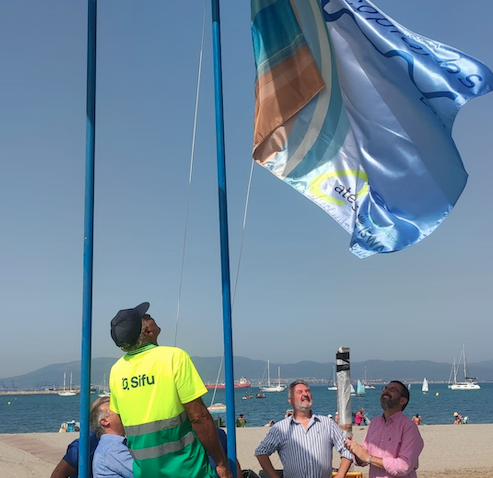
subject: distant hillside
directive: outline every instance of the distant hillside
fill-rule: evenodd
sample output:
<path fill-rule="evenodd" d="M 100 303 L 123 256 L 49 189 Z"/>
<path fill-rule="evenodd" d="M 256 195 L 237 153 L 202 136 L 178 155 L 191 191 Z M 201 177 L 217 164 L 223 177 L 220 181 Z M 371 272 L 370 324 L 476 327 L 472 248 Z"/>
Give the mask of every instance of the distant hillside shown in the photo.
<path fill-rule="evenodd" d="M 384 382 L 393 379 L 398 379 L 404 382 L 421 382 L 425 376 L 430 382 L 439 381 L 444 382 L 448 381 L 452 365 L 447 363 L 438 363 L 430 361 L 392 361 L 372 360 L 351 363 L 351 380 L 363 379 L 366 371 L 367 380 L 379 380 Z M 61 388 L 63 384 L 63 374 L 67 372 L 67 387 L 71 372 L 73 379 L 73 384 L 78 387 L 80 383 L 80 361 L 70 362 L 50 365 L 24 375 L 0 379 L 0 391 L 17 390 L 32 390 L 50 388 Z M 271 363 L 271 377 L 277 377 L 277 367 L 281 367 L 281 377 L 285 380 L 297 378 L 304 378 L 315 383 L 326 383 L 332 375 L 334 362 L 322 363 L 310 361 L 303 361 L 293 364 L 283 364 Z M 256 383 L 266 377 L 266 362 L 259 360 L 253 360 L 243 357 L 235 357 L 234 365 L 235 379 L 244 376 Z M 221 357 L 192 357 L 195 364 L 204 382 L 216 383 Z M 93 358 L 91 368 L 92 383 L 96 386 L 102 385 L 106 375 L 107 382 L 111 367 L 117 360 L 116 358 Z M 485 362 L 473 363 L 469 365 L 469 374 L 478 377 L 479 382 L 493 381 L 493 360 Z M 224 366 L 218 380 L 224 381 Z"/>

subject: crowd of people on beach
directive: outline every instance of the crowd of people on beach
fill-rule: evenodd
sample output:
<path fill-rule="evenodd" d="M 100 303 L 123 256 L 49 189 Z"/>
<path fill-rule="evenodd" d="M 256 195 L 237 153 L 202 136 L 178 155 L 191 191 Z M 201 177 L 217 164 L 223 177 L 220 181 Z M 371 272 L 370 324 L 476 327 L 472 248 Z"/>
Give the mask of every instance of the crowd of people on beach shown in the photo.
<path fill-rule="evenodd" d="M 132 309 L 120 310 L 111 322 L 111 336 L 116 345 L 126 353 L 112 368 L 110 376 L 111 395 L 93 401 L 90 412 L 90 453 L 92 478 L 136 478 L 158 477 L 231 478 L 233 474 L 227 460 L 227 442 L 225 430 L 217 426 L 202 399 L 207 391 L 188 354 L 177 347 L 158 346 L 157 342 L 161 329 L 147 312 L 151 305 L 145 302 Z M 408 388 L 401 381 L 393 380 L 384 387 L 380 395 L 380 405 L 384 413 L 370 421 L 361 407 L 354 415 L 355 426 L 367 426 L 365 438 L 358 444 L 347 431 L 348 424 L 340 422 L 338 413 L 326 416 L 312 412 L 313 400 L 309 384 L 300 378 L 289 385 L 287 399 L 292 408 L 286 411 L 285 418 L 277 422 L 271 420 L 265 425 L 269 430 L 254 452 L 262 469 L 258 475 L 251 470 L 243 470 L 237 461 L 234 475 L 262 478 L 332 478 L 332 448 L 336 449 L 341 458 L 335 478 L 344 478 L 351 465 L 370 467 L 370 476 L 416 478 L 419 456 L 424 446 L 418 427 L 422 420 L 419 414 L 410 419 L 402 413 L 409 403 L 410 395 Z M 51 478 L 78 477 L 79 439 L 70 444 L 65 455 L 52 473 Z M 276 471 L 270 457 L 276 451 L 284 469 Z M 236 421 L 236 427 L 246 427 L 248 421 L 241 413 Z M 463 422 L 462 418 L 456 411 L 455 416 Z"/>

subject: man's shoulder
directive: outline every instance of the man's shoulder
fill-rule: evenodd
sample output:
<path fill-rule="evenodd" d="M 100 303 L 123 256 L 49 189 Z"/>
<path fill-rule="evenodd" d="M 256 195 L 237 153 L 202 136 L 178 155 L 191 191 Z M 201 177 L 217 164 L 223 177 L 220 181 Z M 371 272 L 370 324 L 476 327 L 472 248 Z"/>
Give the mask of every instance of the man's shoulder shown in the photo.
<path fill-rule="evenodd" d="M 315 413 L 313 413 L 313 418 L 325 424 L 325 423 L 329 423 L 333 421 L 332 419 L 327 416 Z"/>

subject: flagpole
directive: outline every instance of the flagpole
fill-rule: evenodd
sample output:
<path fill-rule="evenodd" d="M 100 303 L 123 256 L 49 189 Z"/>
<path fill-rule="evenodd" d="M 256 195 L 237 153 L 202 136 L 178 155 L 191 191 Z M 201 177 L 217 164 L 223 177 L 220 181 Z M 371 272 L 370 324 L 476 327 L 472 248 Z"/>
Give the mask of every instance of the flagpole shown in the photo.
<path fill-rule="evenodd" d="M 97 0 L 88 0 L 88 29 L 87 48 L 86 139 L 85 188 L 84 237 L 82 328 L 80 423 L 79 463 L 78 470 L 79 477 L 84 478 L 91 476 L 90 450 L 90 416 L 91 350 L 92 324 L 92 296 L 93 274 L 93 237 L 94 215 L 94 175 L 95 153 L 95 121 L 96 71 L 96 45 L 97 23 Z"/>
<path fill-rule="evenodd" d="M 236 478 L 236 441 L 234 387 L 233 354 L 231 310 L 231 300 L 229 254 L 228 223 L 225 159 L 224 134 L 223 96 L 222 89 L 221 41 L 220 28 L 220 15 L 219 0 L 212 0 L 212 22 L 214 69 L 215 103 L 218 189 L 221 255 L 222 297 L 223 311 L 223 331 L 225 366 L 226 404 L 228 461 L 229 467 Z"/>

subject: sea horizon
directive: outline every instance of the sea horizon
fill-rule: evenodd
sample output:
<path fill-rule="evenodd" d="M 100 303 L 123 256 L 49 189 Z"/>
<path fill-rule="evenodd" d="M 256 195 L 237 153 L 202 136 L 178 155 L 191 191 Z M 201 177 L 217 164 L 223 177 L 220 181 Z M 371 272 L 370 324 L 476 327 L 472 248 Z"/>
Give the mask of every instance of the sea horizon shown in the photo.
<path fill-rule="evenodd" d="M 80 413 L 80 396 L 61 397 L 54 393 L 36 394 L 13 394 L 1 396 L 0 403 L 0 433 L 32 433 L 57 432 L 63 421 L 79 421 Z M 456 411 L 468 419 L 468 424 L 493 424 L 493 417 L 490 412 L 490 405 L 493 401 L 493 384 L 481 384 L 481 390 L 463 391 L 450 391 L 446 384 L 436 384 L 430 383 L 429 392 L 424 395 L 418 387 L 411 387 L 409 404 L 404 413 L 410 417 L 418 413 L 423 419 L 423 425 L 444 425 L 453 423 L 453 415 Z M 235 413 L 237 417 L 241 413 L 247 418 L 247 426 L 260 427 L 272 420 L 278 421 L 283 419 L 287 409 L 291 408 L 287 400 L 287 391 L 266 393 L 266 398 L 259 399 L 255 398 L 258 386 L 250 389 L 235 389 Z M 312 386 L 314 412 L 322 415 L 335 414 L 337 407 L 337 392 L 327 390 L 327 386 Z M 382 413 L 379 402 L 381 386 L 367 391 L 365 397 L 351 397 L 351 404 L 354 412 L 363 407 L 370 420 Z M 211 390 L 202 397 L 208 407 L 214 403 L 226 403 L 225 390 Z M 243 399 L 244 394 L 253 394 L 252 399 Z M 223 413 L 219 416 L 225 423 L 227 414 Z M 98 395 L 94 395 L 90 398 L 95 399 Z"/>

